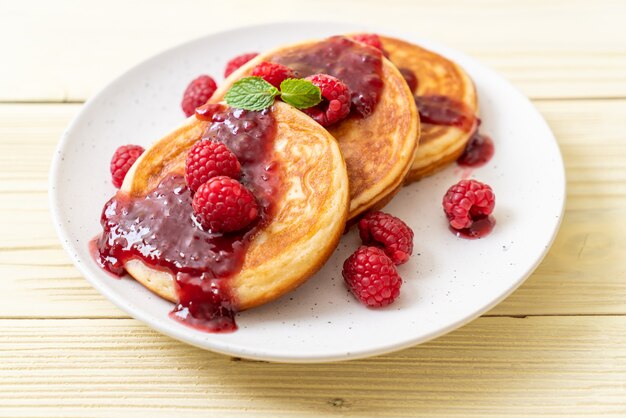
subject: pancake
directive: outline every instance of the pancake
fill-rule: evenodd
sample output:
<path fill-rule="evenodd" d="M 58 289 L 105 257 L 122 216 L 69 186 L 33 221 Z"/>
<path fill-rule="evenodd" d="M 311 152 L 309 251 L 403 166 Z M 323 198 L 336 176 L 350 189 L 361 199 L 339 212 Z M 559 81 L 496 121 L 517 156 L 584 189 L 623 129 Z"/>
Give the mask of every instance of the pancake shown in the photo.
<path fill-rule="evenodd" d="M 353 114 L 346 119 L 328 127 L 328 131 L 336 138 L 346 163 L 350 187 L 350 202 L 349 219 L 354 219 L 366 211 L 380 208 L 392 198 L 402 185 L 414 159 L 419 140 L 419 120 L 415 103 L 403 77 L 395 66 L 383 57 L 381 75 L 383 84 L 378 103 L 371 114 L 365 117 Z M 323 40 L 308 41 L 275 49 L 261 54 L 231 74 L 213 95 L 210 102 L 219 102 L 235 81 L 250 75 L 253 68 L 264 61 L 281 63 L 297 70 L 304 76 L 309 76 L 293 57 L 304 54 L 312 50 L 326 47 L 336 37 Z M 348 42 L 350 48 L 370 48 L 341 37 L 341 42 Z M 328 73 L 342 79 L 341 74 Z"/>
<path fill-rule="evenodd" d="M 477 96 L 473 82 L 463 69 L 458 65 L 440 55 L 410 43 L 398 39 L 381 36 L 381 40 L 389 59 L 400 69 L 408 69 L 414 73 L 418 82 L 418 87 L 414 93 L 416 97 L 427 96 L 443 96 L 464 104 L 468 112 L 474 115 L 478 115 L 478 103 Z M 407 177 L 407 182 L 412 182 L 432 174 L 453 162 L 462 154 L 468 141 L 476 128 L 462 129 L 452 126 L 430 124 L 422 120 L 421 125 L 420 145 Z"/>
<path fill-rule="evenodd" d="M 301 284 L 321 267 L 330 256 L 337 244 L 344 229 L 348 211 L 348 180 L 345 164 L 335 139 L 324 129 L 304 114 L 281 102 L 277 102 L 270 109 L 276 123 L 276 134 L 271 155 L 278 168 L 283 187 L 281 196 L 276 203 L 273 216 L 253 236 L 246 251 L 241 270 L 226 281 L 236 310 L 248 309 L 276 299 Z M 153 144 L 137 161 L 126 176 L 121 190 L 132 197 L 145 196 L 171 173 L 183 173 L 187 151 L 203 134 L 210 122 L 199 120 L 193 115 L 180 127 Z M 172 273 L 151 266 L 134 257 L 124 263 L 127 272 L 143 285 L 162 297 L 173 302 L 178 302 L 176 282 Z"/>

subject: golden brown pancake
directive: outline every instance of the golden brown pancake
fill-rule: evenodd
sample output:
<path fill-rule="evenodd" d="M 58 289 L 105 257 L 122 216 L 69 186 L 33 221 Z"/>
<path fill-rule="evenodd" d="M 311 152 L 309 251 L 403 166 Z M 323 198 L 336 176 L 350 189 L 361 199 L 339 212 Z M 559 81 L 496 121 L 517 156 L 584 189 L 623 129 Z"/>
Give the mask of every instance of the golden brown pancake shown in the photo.
<path fill-rule="evenodd" d="M 470 111 L 478 115 L 478 100 L 473 82 L 460 66 L 440 55 L 410 43 L 398 39 L 381 36 L 381 40 L 390 60 L 399 68 L 405 68 L 411 70 L 417 78 L 418 86 L 414 96 L 444 96 L 465 104 Z M 422 120 L 421 125 L 420 145 L 410 170 L 407 176 L 407 182 L 412 182 L 434 173 L 457 159 L 463 152 L 468 141 L 473 133 L 473 129 L 465 130 L 453 126 L 437 125 L 426 123 Z"/>
<path fill-rule="evenodd" d="M 367 117 L 350 117 L 326 128 L 336 139 L 346 162 L 350 187 L 350 203 L 349 220 L 368 210 L 380 208 L 392 198 L 402 185 L 414 159 L 419 139 L 419 119 L 412 95 L 398 69 L 388 59 L 383 59 L 382 72 L 383 87 L 378 104 L 372 114 Z M 309 41 L 281 47 L 259 55 L 230 75 L 211 98 L 210 102 L 219 102 L 235 81 L 250 75 L 253 68 L 263 61 L 280 62 L 286 57 L 317 46 L 327 40 Z"/>
<path fill-rule="evenodd" d="M 283 194 L 276 204 L 274 217 L 254 235 L 247 249 L 241 270 L 227 280 L 237 310 L 252 308 L 277 298 L 301 284 L 324 264 L 336 246 L 345 226 L 349 203 L 347 171 L 337 143 L 329 133 L 306 115 L 281 102 L 277 102 L 271 109 L 276 122 L 276 134 L 271 158 L 277 162 L 283 183 Z M 156 187 L 164 177 L 172 173 L 183 173 L 187 151 L 203 134 L 209 123 L 192 116 L 180 127 L 153 144 L 137 161 L 126 176 L 121 190 L 133 196 L 144 196 Z M 153 268 L 138 259 L 132 259 L 124 264 L 126 271 L 146 287 L 168 300 L 177 302 L 177 294 L 173 275 L 161 269 Z"/>

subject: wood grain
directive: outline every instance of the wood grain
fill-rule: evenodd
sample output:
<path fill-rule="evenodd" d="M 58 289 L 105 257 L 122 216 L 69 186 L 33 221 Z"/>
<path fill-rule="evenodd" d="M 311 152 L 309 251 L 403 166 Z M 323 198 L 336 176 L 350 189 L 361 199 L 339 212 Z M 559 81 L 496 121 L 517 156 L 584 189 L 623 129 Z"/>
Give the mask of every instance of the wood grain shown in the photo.
<path fill-rule="evenodd" d="M 246 416 L 279 417 L 320 416 L 448 417 L 609 416 L 626 415 L 626 317 L 537 317 L 532 318 L 482 318 L 450 334 L 429 343 L 393 354 L 364 360 L 322 365 L 290 365 L 243 361 L 207 352 L 184 345 L 154 332 L 132 320 L 0 320 L 0 417 L 47 417 L 70 416 L 90 417 L 173 416 Z"/>
<path fill-rule="evenodd" d="M 82 1 L 53 2 L 44 0 L 34 0 L 26 7 L 20 2 L 0 1 L 0 49 L 5 57 L 11 57 L 10 65 L 0 65 L 0 101 L 83 101 L 124 70 L 146 58 L 172 46 L 210 33 L 235 27 L 279 20 L 338 20 L 375 24 L 417 34 L 421 38 L 437 41 L 470 54 L 499 71 L 532 98 L 626 97 L 626 3 L 622 0 L 536 0 L 515 2 L 494 0 L 471 2 L 419 0 L 399 0 L 385 8 L 379 0 L 345 1 L 317 0 L 313 8 L 308 0 L 293 0 L 288 3 L 278 0 L 266 0 L 260 8 L 256 2 L 241 0 L 206 2 L 191 0 L 165 2 L 112 0 L 106 2 Z"/>

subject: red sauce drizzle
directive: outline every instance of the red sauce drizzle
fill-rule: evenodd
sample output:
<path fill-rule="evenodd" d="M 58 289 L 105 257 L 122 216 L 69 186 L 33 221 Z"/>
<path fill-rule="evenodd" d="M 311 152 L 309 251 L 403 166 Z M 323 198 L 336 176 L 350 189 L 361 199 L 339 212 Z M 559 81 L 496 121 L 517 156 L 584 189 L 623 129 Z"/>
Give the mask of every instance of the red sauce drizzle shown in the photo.
<path fill-rule="evenodd" d="M 414 72 L 411 70 L 403 67 L 398 69 L 407 83 L 412 93 L 413 93 L 417 90 L 418 84 L 418 80 Z"/>
<path fill-rule="evenodd" d="M 436 95 L 430 96 L 416 96 L 415 100 L 420 116 L 421 122 L 437 125 L 455 126 L 467 132 L 474 131 L 466 146 L 464 152 L 457 161 L 460 166 L 474 168 L 482 166 L 488 162 L 494 155 L 494 144 L 491 138 L 479 132 L 480 120 L 473 113 L 466 104 L 444 96 Z"/>
<path fill-rule="evenodd" d="M 287 66 L 297 71 L 300 76 L 304 77 L 319 73 L 329 74 L 343 81 L 350 89 L 353 108 L 360 116 L 367 117 L 373 112 L 380 98 L 383 86 L 382 71 L 382 56 L 381 51 L 340 36 L 335 36 L 310 46 L 299 48 L 297 50 L 273 57 L 273 61 Z"/>
<path fill-rule="evenodd" d="M 482 238 L 490 233 L 493 229 L 496 223 L 495 217 L 491 216 L 481 216 L 474 219 L 472 224 L 469 228 L 465 228 L 460 230 L 449 227 L 450 231 L 454 233 L 458 237 L 469 239 L 477 239 Z"/>
<path fill-rule="evenodd" d="M 494 145 L 492 139 L 488 136 L 481 134 L 477 129 L 468 142 L 464 151 L 457 161 L 460 166 L 474 168 L 483 166 L 491 159 L 494 154 Z"/>
<path fill-rule="evenodd" d="M 441 95 L 432 95 L 428 96 L 416 96 L 415 101 L 417 106 L 421 122 L 439 125 L 454 126 L 468 132 L 475 128 L 477 121 L 476 117 L 468 106 L 463 103 Z"/>
<path fill-rule="evenodd" d="M 105 204 L 101 218 L 103 233 L 96 240 L 97 260 L 104 269 L 119 276 L 125 274 L 124 263 L 132 259 L 139 259 L 151 267 L 171 273 L 175 278 L 179 302 L 169 316 L 195 328 L 213 332 L 235 331 L 236 302 L 230 291 L 228 280 L 241 269 L 249 243 L 261 226 L 268 223 L 274 214 L 275 203 L 280 193 L 281 181 L 276 163 L 270 159 L 276 132 L 275 120 L 269 111 L 252 112 L 236 109 L 213 110 L 212 123 L 203 135 L 225 143 L 239 159 L 242 166 L 242 181 L 255 195 L 261 208 L 259 219 L 247 230 L 228 234 L 210 233 L 200 228 L 195 221 L 191 204 L 192 194 L 181 175 L 171 174 L 164 177 L 158 186 L 144 197 L 132 197 L 120 192 Z"/>
<path fill-rule="evenodd" d="M 218 112 L 222 111 L 222 105 L 218 103 L 216 104 L 211 103 L 207 103 L 201 106 L 200 106 L 195 109 L 195 115 L 197 119 L 205 121 L 212 121 L 213 115 Z"/>

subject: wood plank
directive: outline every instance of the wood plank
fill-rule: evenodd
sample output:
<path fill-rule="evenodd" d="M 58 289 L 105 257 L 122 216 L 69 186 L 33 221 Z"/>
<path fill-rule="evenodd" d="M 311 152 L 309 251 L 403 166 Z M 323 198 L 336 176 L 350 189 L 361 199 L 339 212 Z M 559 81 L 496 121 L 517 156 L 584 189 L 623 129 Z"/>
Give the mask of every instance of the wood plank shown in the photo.
<path fill-rule="evenodd" d="M 8 192 L 21 194 L 33 192 L 45 193 L 47 189 L 49 168 L 53 153 L 57 143 L 63 131 L 70 121 L 79 110 L 81 105 L 24 105 L 20 106 L 0 105 L 0 172 L 0 198 L 3 202 L 3 206 L 8 205 L 13 209 L 22 209 L 27 207 L 1 195 Z"/>
<path fill-rule="evenodd" d="M 626 317 L 599 316 L 589 317 L 482 318 L 435 341 L 396 353 L 365 360 L 319 365 L 290 365 L 243 361 L 193 348 L 156 333 L 132 320 L 0 320 L 0 417 L 54 416 L 108 417 L 113 416 L 256 416 L 382 416 L 441 417 L 620 416 L 626 413 Z"/>
<path fill-rule="evenodd" d="M 516 292 L 492 311 L 491 315 L 593 314 L 626 314 L 626 280 L 626 262 L 622 249 L 626 247 L 626 237 L 617 226 L 623 224 L 623 215 L 626 204 L 626 136 L 620 124 L 626 111 L 626 100 L 602 101 L 540 101 L 537 105 L 551 125 L 559 139 L 567 167 L 568 187 L 568 204 L 563 226 L 550 253 L 530 279 Z M 80 275 L 61 248 L 50 221 L 46 191 L 50 157 L 63 128 L 81 107 L 72 105 L 0 105 L 0 196 L 0 273 L 5 291 L 0 296 L 0 317 L 127 317 L 98 294 Z M 32 124 L 33 115 L 37 116 L 38 124 Z"/>
<path fill-rule="evenodd" d="M 288 21 L 307 19 L 324 21 L 334 19 L 376 23 L 401 31 L 416 32 L 423 38 L 439 42 L 468 53 L 498 70 L 532 98 L 626 97 L 626 4 L 621 0 L 605 0 L 590 2 L 585 0 L 517 1 L 482 0 L 478 2 L 398 0 L 390 7 L 382 7 L 379 0 L 349 1 L 319 0 L 313 8 L 307 0 L 292 0 L 287 8 L 281 0 L 267 0 L 261 4 L 242 0 L 219 2 L 200 2 L 193 0 L 167 2 L 110 0 L 102 3 L 71 1 L 62 3 L 37 0 L 28 2 L 0 2 L 0 46 L 4 57 L 10 57 L 10 65 L 0 65 L 0 101 L 82 101 L 127 68 L 158 52 L 183 42 L 209 33 L 279 18 Z"/>
<path fill-rule="evenodd" d="M 623 218 L 626 208 L 626 132 L 615 125 L 620 118 L 619 113 L 626 112 L 626 101 L 579 101 L 567 102 L 556 101 L 535 103 L 552 128 L 559 142 L 565 160 L 567 183 L 567 199 L 566 212 L 561 229 L 546 259 L 522 287 L 489 313 L 496 315 L 506 314 L 513 315 L 524 310 L 533 314 L 596 313 L 626 313 L 626 305 L 623 297 L 626 293 L 626 260 L 624 253 L 626 238 L 620 231 L 624 223 Z"/>

